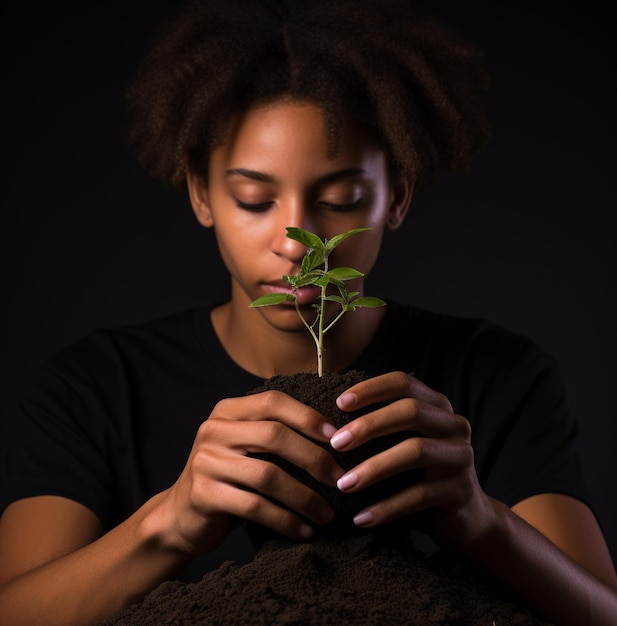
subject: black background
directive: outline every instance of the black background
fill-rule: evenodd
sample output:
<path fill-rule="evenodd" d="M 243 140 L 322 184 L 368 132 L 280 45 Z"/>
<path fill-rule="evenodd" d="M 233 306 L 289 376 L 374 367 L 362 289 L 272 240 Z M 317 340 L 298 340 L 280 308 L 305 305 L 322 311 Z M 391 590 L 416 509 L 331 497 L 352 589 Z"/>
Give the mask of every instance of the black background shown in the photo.
<path fill-rule="evenodd" d="M 617 512 L 614 500 L 617 472 L 615 391 L 616 387 L 615 224 L 614 40 L 607 8 L 594 1 L 551 10 L 533 2 L 427 1 L 422 4 L 485 48 L 493 81 L 486 103 L 495 136 L 466 176 L 444 176 L 433 189 L 416 198 L 404 228 L 386 238 L 383 254 L 369 281 L 369 291 L 452 313 L 486 317 L 536 340 L 559 359 L 580 423 L 584 468 L 613 557 L 617 561 Z M 155 25 L 175 4 L 113 1 L 73 6 L 55 3 L 34 9 L 28 4 L 4 4 L 5 73 L 3 96 L 4 197 L 0 224 L 2 260 L 0 351 L 3 441 L 18 397 L 34 368 L 55 350 L 96 327 L 143 320 L 226 295 L 227 285 L 211 233 L 199 228 L 184 198 L 148 179 L 134 163 L 125 146 L 122 92 Z"/>

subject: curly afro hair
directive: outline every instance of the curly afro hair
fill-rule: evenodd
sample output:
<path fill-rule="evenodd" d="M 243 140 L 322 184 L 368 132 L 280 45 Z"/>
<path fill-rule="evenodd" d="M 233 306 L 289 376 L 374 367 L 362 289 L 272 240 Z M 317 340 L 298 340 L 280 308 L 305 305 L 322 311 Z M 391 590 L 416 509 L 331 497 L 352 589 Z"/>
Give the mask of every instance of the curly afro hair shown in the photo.
<path fill-rule="evenodd" d="M 131 142 L 140 164 L 152 175 L 182 190 L 188 172 L 205 177 L 211 151 L 222 142 L 231 119 L 252 107 L 285 98 L 316 103 L 324 110 L 330 145 L 335 152 L 341 121 L 349 116 L 385 149 L 394 173 L 415 180 L 416 191 L 429 184 L 436 169 L 465 170 L 490 133 L 477 97 L 486 84 L 482 52 L 429 18 L 415 13 L 406 2 L 394 0 L 301 0 L 192 0 L 157 36 L 127 94 Z"/>

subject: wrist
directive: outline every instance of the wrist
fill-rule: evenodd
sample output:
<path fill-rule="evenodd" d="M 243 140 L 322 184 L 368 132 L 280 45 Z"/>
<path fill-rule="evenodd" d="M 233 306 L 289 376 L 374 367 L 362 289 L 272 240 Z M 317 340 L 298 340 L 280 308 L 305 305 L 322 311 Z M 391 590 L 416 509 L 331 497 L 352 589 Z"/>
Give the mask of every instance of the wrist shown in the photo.
<path fill-rule="evenodd" d="M 196 556 L 198 552 L 194 546 L 184 538 L 178 528 L 177 517 L 170 502 L 170 494 L 167 490 L 154 496 L 144 504 L 140 510 L 141 518 L 137 527 L 137 540 L 140 545 L 149 550 L 159 551 L 179 560 L 185 562 Z"/>
<path fill-rule="evenodd" d="M 450 547 L 462 556 L 473 562 L 483 560 L 483 555 L 491 555 L 500 545 L 504 545 L 507 541 L 509 525 L 508 519 L 512 511 L 503 503 L 484 494 L 476 505 L 472 516 L 468 511 L 464 529 Z"/>

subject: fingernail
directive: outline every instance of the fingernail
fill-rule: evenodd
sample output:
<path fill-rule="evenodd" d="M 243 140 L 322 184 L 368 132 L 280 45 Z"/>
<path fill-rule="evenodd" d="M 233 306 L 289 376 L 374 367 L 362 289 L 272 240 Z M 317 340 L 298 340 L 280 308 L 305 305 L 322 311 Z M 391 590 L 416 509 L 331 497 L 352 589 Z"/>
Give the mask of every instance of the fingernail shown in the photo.
<path fill-rule="evenodd" d="M 322 434 L 329 439 L 333 436 L 337 429 L 335 426 L 328 422 L 326 422 L 322 424 L 321 429 Z"/>
<path fill-rule="evenodd" d="M 344 393 L 336 399 L 336 403 L 339 409 L 343 410 L 347 410 L 353 407 L 357 403 L 357 398 L 356 394 L 352 393 Z"/>
<path fill-rule="evenodd" d="M 299 527 L 298 531 L 299 535 L 302 539 L 308 539 L 313 535 L 313 531 L 312 527 L 306 524 L 301 524 Z"/>
<path fill-rule="evenodd" d="M 356 515 L 353 519 L 354 524 L 358 526 L 362 526 L 371 523 L 373 520 L 373 514 L 369 511 L 365 511 Z"/>
<path fill-rule="evenodd" d="M 358 484 L 359 480 L 358 476 L 355 472 L 351 472 L 341 477 L 337 482 L 337 486 L 340 490 L 344 491 L 353 487 Z"/>
<path fill-rule="evenodd" d="M 345 447 L 351 443 L 353 438 L 351 433 L 347 430 L 345 430 L 332 437 L 330 443 L 334 449 L 340 450 Z"/>

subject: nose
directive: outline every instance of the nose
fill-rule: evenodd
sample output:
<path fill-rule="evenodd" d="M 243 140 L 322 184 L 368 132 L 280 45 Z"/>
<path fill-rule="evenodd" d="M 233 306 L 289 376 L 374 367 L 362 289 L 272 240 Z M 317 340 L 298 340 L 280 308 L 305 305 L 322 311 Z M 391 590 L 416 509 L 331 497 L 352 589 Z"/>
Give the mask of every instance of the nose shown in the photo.
<path fill-rule="evenodd" d="M 307 250 L 304 245 L 294 240 L 287 237 L 287 227 L 295 227 L 304 229 L 313 232 L 314 225 L 310 217 L 309 211 L 302 200 L 289 200 L 286 204 L 280 203 L 277 213 L 277 219 L 275 220 L 273 238 L 273 251 L 278 255 L 286 259 L 295 265 L 299 265 Z"/>

